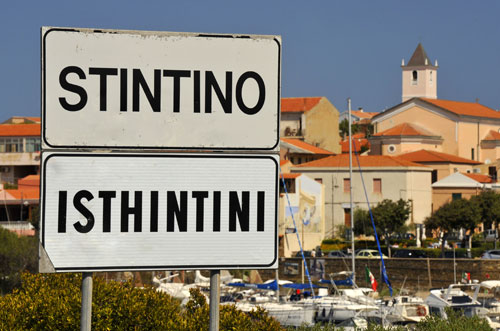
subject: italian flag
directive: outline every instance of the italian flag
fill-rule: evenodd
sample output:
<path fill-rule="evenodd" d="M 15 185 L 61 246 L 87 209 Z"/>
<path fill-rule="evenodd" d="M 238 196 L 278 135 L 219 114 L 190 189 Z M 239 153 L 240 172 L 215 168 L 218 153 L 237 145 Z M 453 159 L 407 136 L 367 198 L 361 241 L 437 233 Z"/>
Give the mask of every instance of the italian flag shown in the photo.
<path fill-rule="evenodd" d="M 371 272 L 368 267 L 365 267 L 366 273 L 366 281 L 370 283 L 373 290 L 374 291 L 378 290 L 377 289 L 378 284 L 375 278 Z"/>

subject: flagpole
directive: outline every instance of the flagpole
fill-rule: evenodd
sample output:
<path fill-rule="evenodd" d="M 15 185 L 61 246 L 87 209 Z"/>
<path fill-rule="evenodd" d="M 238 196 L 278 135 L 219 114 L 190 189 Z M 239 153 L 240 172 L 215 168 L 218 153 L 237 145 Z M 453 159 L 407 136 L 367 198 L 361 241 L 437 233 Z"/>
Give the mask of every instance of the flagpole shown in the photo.
<path fill-rule="evenodd" d="M 349 139 L 349 182 L 350 190 L 349 188 L 350 196 L 350 204 L 349 208 L 350 208 L 351 241 L 352 259 L 352 263 L 353 281 L 354 283 L 356 278 L 355 265 L 355 251 L 354 232 L 354 228 L 353 207 L 352 203 L 353 199 L 352 190 L 352 135 L 351 128 L 352 124 L 351 111 L 351 99 L 349 98 L 347 99 L 348 105 L 348 115 L 349 121 L 348 125 Z"/>

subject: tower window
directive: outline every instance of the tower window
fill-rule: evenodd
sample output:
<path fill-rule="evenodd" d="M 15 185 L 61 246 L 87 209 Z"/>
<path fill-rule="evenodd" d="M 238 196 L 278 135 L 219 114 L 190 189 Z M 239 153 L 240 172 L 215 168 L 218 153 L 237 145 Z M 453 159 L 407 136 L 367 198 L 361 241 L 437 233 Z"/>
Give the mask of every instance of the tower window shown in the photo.
<path fill-rule="evenodd" d="M 418 76 L 418 74 L 416 70 L 415 69 L 412 73 L 412 84 L 415 85 L 417 84 Z"/>

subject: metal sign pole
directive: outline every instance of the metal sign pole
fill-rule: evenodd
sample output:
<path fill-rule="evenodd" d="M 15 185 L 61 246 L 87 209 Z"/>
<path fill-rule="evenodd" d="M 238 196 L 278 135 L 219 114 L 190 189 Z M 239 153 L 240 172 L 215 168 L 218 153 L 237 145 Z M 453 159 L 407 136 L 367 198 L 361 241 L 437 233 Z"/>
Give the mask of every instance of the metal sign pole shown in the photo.
<path fill-rule="evenodd" d="M 81 306 L 81 310 L 80 331 L 91 331 L 91 326 L 92 304 L 92 274 L 93 273 L 89 272 L 82 273 Z"/>
<path fill-rule="evenodd" d="M 220 292 L 220 270 L 211 270 L 210 277 L 210 295 L 209 318 L 209 331 L 219 331 L 219 314 Z"/>

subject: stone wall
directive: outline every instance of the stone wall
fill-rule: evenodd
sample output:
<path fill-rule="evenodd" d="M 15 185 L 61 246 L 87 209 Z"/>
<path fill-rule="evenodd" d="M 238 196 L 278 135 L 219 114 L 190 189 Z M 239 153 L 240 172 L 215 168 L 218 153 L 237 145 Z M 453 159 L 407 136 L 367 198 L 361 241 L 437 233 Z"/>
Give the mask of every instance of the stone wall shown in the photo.
<path fill-rule="evenodd" d="M 471 273 L 471 279 L 476 279 L 480 281 L 487 280 L 487 275 L 491 279 L 500 280 L 500 261 L 496 260 L 468 259 L 456 259 L 456 268 L 454 273 L 453 259 L 428 258 L 424 259 L 408 259 L 392 258 L 385 260 L 386 271 L 394 289 L 400 289 L 404 282 L 404 288 L 416 291 L 425 291 L 431 288 L 445 287 L 454 282 L 455 274 L 457 282 L 461 280 L 463 272 Z M 279 264 L 279 278 L 298 282 L 302 282 L 302 264 L 300 258 L 280 258 Z M 365 278 L 365 267 L 369 268 L 379 283 L 382 284 L 381 275 L 381 261 L 376 259 L 356 259 L 356 281 L 359 286 L 367 286 Z M 316 258 L 316 264 L 320 260 L 324 260 L 326 275 L 337 272 L 351 270 L 352 263 L 351 259 L 331 258 Z M 261 276 L 264 281 L 275 277 L 275 270 L 259 270 Z M 314 260 L 307 258 L 307 263 L 310 267 Z M 313 281 L 320 279 L 313 276 Z M 295 270 L 297 274 L 291 274 Z M 307 277 L 303 277 L 307 283 Z M 314 274 L 313 269 L 310 274 Z"/>

